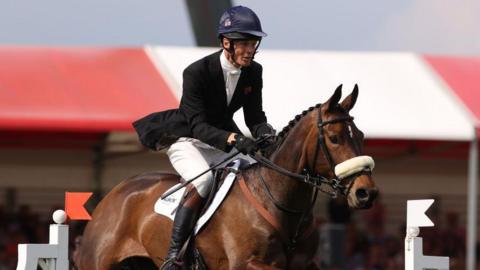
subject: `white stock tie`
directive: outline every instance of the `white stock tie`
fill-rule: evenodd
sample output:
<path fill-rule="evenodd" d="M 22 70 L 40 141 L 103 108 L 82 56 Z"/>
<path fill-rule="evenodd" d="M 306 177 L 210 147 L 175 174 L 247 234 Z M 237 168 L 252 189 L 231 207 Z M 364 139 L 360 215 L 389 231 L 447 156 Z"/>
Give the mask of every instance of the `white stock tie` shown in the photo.
<path fill-rule="evenodd" d="M 236 77 L 240 74 L 240 71 L 238 70 L 232 70 L 227 72 L 226 84 L 227 98 L 227 105 L 229 105 L 234 93 L 238 80 Z"/>

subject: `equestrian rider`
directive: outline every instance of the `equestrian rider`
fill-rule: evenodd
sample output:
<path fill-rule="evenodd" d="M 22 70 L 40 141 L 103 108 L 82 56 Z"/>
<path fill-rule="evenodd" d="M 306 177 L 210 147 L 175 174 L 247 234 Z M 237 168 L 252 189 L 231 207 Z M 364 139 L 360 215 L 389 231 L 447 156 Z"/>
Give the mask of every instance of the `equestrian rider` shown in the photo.
<path fill-rule="evenodd" d="M 222 49 L 195 62 L 186 68 L 183 73 L 183 93 L 178 111 L 175 113 L 183 116 L 190 134 L 180 137 L 169 147 L 167 154 L 173 166 L 183 179 L 191 179 L 209 168 L 211 164 L 223 160 L 233 148 L 244 154 L 254 153 L 258 148 L 256 143 L 251 139 L 243 135 L 233 120 L 233 115 L 239 108 L 243 108 L 245 122 L 252 134 L 256 138 L 275 134 L 275 130 L 269 125 L 262 107 L 262 66 L 253 60 L 261 40 L 267 34 L 263 32 L 259 18 L 251 9 L 243 6 L 235 6 L 225 11 L 221 17 L 218 29 L 218 36 Z M 211 189 L 213 180 L 213 173 L 209 172 L 196 179 L 188 186 L 175 216 L 169 250 L 166 259 L 166 265 L 161 269 L 179 269 L 177 255 L 193 229 L 202 207 Z"/>

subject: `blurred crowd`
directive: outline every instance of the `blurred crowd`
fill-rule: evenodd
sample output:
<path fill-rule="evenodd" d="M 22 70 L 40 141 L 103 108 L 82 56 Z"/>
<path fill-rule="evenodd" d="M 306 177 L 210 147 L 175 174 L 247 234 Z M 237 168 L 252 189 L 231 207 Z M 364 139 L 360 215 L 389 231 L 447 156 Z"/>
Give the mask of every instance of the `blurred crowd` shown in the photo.
<path fill-rule="evenodd" d="M 354 215 L 348 208 L 345 201 L 338 199 L 334 199 L 328 204 L 329 219 L 324 222 L 322 227 L 328 229 L 322 230 L 322 234 L 329 234 L 327 243 L 322 243 L 319 253 L 323 269 L 339 270 L 399 270 L 404 269 L 403 261 L 404 257 L 403 251 L 405 232 L 405 225 L 399 224 L 397 233 L 391 234 L 387 233 L 385 229 L 386 211 L 380 199 L 370 210 L 356 211 Z M 48 229 L 51 222 L 51 216 L 44 217 L 32 212 L 29 206 L 24 205 L 14 212 L 6 212 L 4 208 L 0 205 L 0 270 L 16 269 L 17 259 L 17 244 L 22 243 L 48 243 Z M 466 235 L 464 225 L 460 222 L 458 212 L 435 213 L 429 213 L 435 223 L 435 227 L 421 230 L 420 235 L 423 239 L 424 254 L 434 256 L 450 256 L 451 270 L 465 270 L 465 240 Z M 81 233 L 84 223 L 77 223 L 70 226 L 70 242 L 73 246 L 75 238 Z M 480 270 L 480 263 L 477 261 L 477 269 Z M 70 250 L 74 250 L 72 245 Z"/>
<path fill-rule="evenodd" d="M 39 218 L 39 216 L 31 212 L 29 206 L 23 205 L 15 212 L 7 212 L 3 206 L 0 206 L 0 270 L 8 270 L 16 268 L 17 260 L 17 245 L 20 243 L 48 243 L 48 224 Z"/>

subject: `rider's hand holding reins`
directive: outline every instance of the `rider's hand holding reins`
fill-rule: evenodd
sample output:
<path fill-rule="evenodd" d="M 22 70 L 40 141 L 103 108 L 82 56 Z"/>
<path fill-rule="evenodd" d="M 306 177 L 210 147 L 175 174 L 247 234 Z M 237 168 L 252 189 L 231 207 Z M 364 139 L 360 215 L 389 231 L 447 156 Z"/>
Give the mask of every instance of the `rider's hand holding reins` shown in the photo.
<path fill-rule="evenodd" d="M 260 125 L 259 126 L 255 132 L 257 138 L 258 138 L 257 142 L 258 146 L 260 149 L 264 149 L 268 147 L 274 143 L 275 141 L 276 130 L 269 124 L 268 123 L 264 123 Z"/>
<path fill-rule="evenodd" d="M 253 140 L 240 134 L 236 134 L 235 136 L 235 140 L 233 144 L 236 149 L 243 154 L 251 154 L 257 151 L 258 149 L 257 143 Z"/>

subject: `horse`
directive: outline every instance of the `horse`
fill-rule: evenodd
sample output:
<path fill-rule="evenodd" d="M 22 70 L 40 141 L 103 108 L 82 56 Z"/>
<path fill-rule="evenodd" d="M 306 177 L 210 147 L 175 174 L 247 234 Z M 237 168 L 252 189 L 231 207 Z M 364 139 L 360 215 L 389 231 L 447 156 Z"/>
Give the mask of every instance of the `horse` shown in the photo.
<path fill-rule="evenodd" d="M 358 86 L 341 102 L 341 84 L 327 102 L 313 106 L 299 114 L 280 132 L 269 153 L 255 156 L 259 162 L 238 172 L 237 179 L 225 199 L 206 226 L 193 240 L 208 269 L 319 269 L 314 257 L 319 245 L 319 231 L 314 225 L 313 207 L 318 191 L 323 191 L 333 196 L 340 195 L 346 196 L 349 207 L 361 209 L 370 207 L 378 192 L 371 173 L 373 162 L 370 157 L 362 156 L 363 146 L 363 133 L 358 129 L 349 113 L 357 100 Z M 153 267 L 161 266 L 167 253 L 172 227 L 171 220 L 154 212 L 154 202 L 166 191 L 180 181 L 179 175 L 156 172 L 151 172 L 129 178 L 118 184 L 99 203 L 85 229 L 74 263 L 79 270 L 95 270 L 116 269 L 130 258 L 147 258 Z M 348 169 L 338 169 L 342 166 Z"/>

